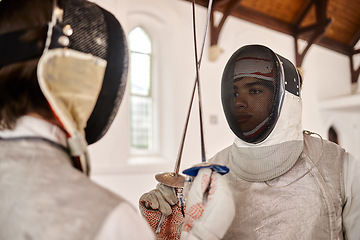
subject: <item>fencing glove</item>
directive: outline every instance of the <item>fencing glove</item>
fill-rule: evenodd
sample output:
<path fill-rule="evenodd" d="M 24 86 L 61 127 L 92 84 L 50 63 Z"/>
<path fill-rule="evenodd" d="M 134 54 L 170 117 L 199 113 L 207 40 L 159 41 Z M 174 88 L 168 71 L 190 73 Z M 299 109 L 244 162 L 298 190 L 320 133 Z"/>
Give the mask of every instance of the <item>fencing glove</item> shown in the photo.
<path fill-rule="evenodd" d="M 176 196 L 174 188 L 172 188 L 163 184 L 158 184 L 156 189 L 144 194 L 140 197 L 139 204 L 140 211 L 142 215 L 147 221 L 156 234 L 158 240 L 178 240 L 180 237 L 180 225 L 183 220 L 183 216 L 180 208 L 177 203 L 178 200 Z M 161 222 L 160 218 L 165 218 Z"/>
<path fill-rule="evenodd" d="M 225 234 L 235 215 L 235 206 L 231 192 L 223 176 L 209 168 L 201 168 L 199 171 L 186 197 L 186 210 L 184 222 L 182 228 L 181 239 L 196 239 L 194 236 L 199 239 L 214 240 L 221 239 Z"/>

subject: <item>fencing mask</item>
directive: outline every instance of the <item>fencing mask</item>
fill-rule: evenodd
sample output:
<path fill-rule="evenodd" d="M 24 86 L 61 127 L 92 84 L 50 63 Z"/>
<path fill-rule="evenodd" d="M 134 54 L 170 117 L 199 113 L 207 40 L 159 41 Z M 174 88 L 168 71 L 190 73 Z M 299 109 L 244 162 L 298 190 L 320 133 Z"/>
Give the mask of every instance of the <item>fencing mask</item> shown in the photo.
<path fill-rule="evenodd" d="M 275 53 L 267 47 L 259 45 L 247 45 L 237 50 L 231 57 L 225 67 L 222 78 L 221 93 L 223 109 L 227 120 L 230 127 L 237 137 L 245 142 L 255 144 L 260 143 L 266 139 L 271 133 L 276 125 L 280 115 L 286 91 L 298 97 L 300 96 L 300 77 L 294 65 L 288 60 Z"/>
<path fill-rule="evenodd" d="M 41 89 L 55 115 L 63 126 L 69 136 L 69 147 L 73 156 L 80 156 L 84 154 L 87 144 L 91 144 L 97 141 L 106 133 L 114 118 L 122 99 L 126 83 L 128 64 L 128 56 L 126 39 L 122 27 L 112 14 L 93 3 L 83 0 L 53 0 L 52 20 L 46 25 L 37 27 L 39 31 L 44 31 L 45 49 L 39 49 L 37 38 L 32 42 L 25 42 L 20 39 L 29 29 L 25 29 L 0 35 L 0 45 L 11 43 L 11 47 L 1 49 L 0 67 L 9 64 L 40 57 L 37 69 L 38 81 Z"/>

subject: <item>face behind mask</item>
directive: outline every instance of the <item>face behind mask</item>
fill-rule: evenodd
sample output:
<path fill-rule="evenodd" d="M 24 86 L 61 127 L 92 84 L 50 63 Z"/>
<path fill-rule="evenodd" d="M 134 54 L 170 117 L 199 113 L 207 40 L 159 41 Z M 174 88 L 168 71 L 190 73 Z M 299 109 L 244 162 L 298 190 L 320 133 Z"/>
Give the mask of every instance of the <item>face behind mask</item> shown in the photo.
<path fill-rule="evenodd" d="M 222 102 L 225 115 L 229 125 L 236 137 L 229 156 L 229 168 L 237 176 L 247 181 L 256 182 L 268 181 L 284 174 L 295 164 L 303 149 L 303 138 L 301 124 L 300 77 L 294 65 L 288 60 L 278 55 L 268 48 L 260 45 L 248 45 L 237 50 L 228 61 L 223 73 L 221 91 Z"/>

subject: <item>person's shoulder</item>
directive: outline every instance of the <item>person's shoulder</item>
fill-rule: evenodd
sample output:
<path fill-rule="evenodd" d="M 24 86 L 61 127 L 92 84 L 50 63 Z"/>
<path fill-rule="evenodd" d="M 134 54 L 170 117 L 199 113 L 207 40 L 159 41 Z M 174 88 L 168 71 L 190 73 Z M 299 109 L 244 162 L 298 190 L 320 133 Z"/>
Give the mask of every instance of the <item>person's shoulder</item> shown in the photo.
<path fill-rule="evenodd" d="M 317 165 L 325 166 L 325 165 L 331 168 L 341 168 L 341 164 L 348 159 L 348 152 L 342 147 L 337 144 L 326 139 L 317 134 L 310 134 L 312 135 L 304 134 L 304 146 L 303 153 L 305 154 L 316 162 L 317 162 Z"/>
<path fill-rule="evenodd" d="M 103 240 L 128 239 L 155 239 L 155 235 L 149 226 L 146 222 L 137 211 L 133 205 L 126 201 L 124 201 L 116 206 L 107 217 L 97 234 L 95 240 Z"/>
<path fill-rule="evenodd" d="M 311 148 L 315 148 L 319 149 L 323 148 L 323 150 L 332 149 L 336 149 L 339 151 L 345 151 L 345 149 L 336 143 L 335 143 L 324 138 L 321 135 L 317 134 L 308 135 L 310 134 L 304 134 L 304 141 L 305 145 L 309 145 L 313 147 Z"/>
<path fill-rule="evenodd" d="M 107 205 L 107 208 L 112 208 L 125 200 L 120 196 L 114 192 L 97 182 L 87 175 L 71 166 L 69 166 L 58 173 L 59 178 L 58 183 L 63 189 L 66 188 L 71 194 L 75 198 L 81 199 L 82 198 L 86 198 L 87 204 L 89 206 L 96 206 L 100 205 L 103 206 Z"/>

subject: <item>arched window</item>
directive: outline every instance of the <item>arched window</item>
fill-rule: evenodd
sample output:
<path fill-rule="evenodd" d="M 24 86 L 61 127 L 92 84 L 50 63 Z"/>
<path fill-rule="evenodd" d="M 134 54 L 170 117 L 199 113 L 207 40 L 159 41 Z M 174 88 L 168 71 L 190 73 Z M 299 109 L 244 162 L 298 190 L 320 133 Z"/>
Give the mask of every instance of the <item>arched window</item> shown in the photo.
<path fill-rule="evenodd" d="M 329 141 L 331 141 L 337 144 L 339 144 L 338 140 L 338 136 L 336 130 L 335 131 L 334 127 L 331 126 L 328 131 L 328 137 Z"/>
<path fill-rule="evenodd" d="M 129 74 L 130 92 L 130 136 L 131 140 L 130 141 L 131 149 L 136 150 L 142 150 L 151 151 L 153 148 L 153 106 L 151 86 L 152 86 L 151 75 L 151 62 L 152 46 L 150 38 L 141 27 L 135 27 L 129 34 L 128 38 L 130 54 L 130 70 Z"/>

